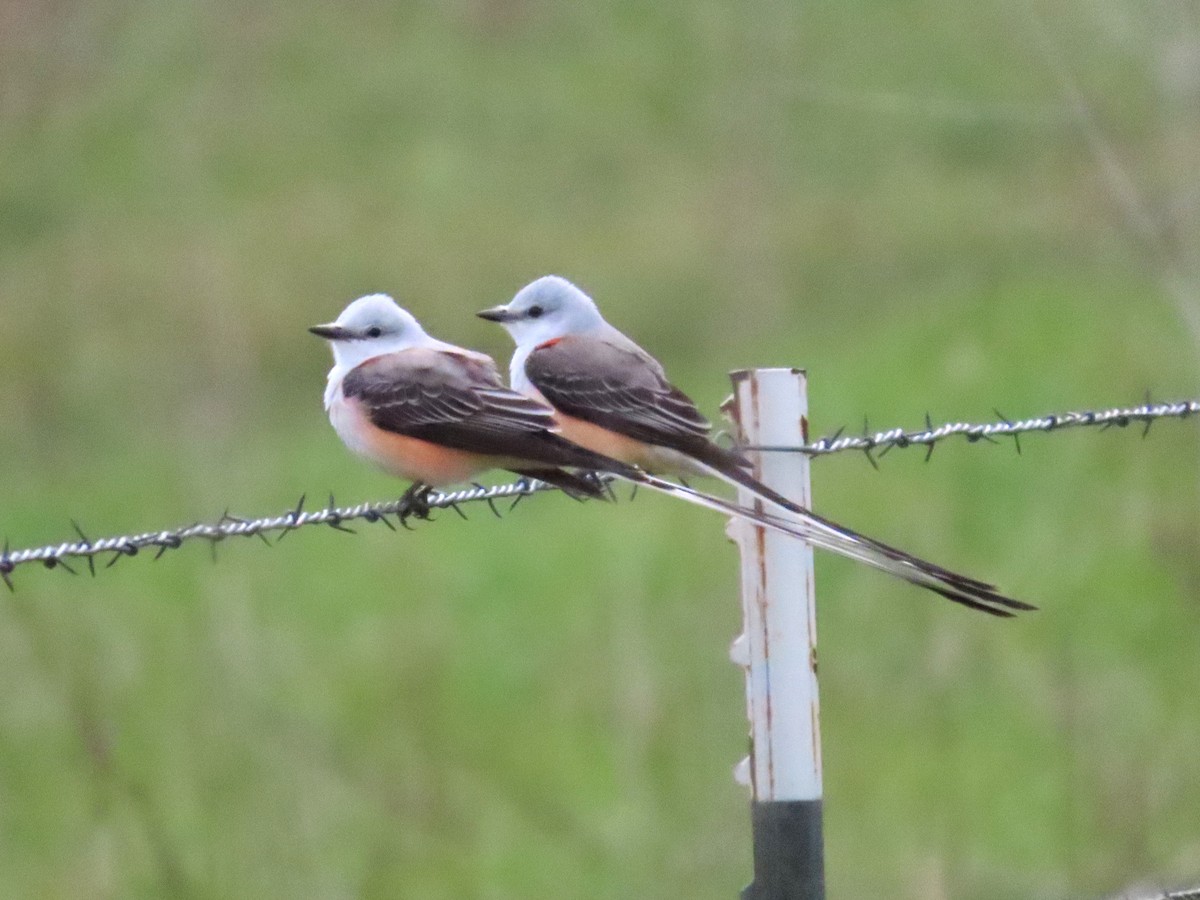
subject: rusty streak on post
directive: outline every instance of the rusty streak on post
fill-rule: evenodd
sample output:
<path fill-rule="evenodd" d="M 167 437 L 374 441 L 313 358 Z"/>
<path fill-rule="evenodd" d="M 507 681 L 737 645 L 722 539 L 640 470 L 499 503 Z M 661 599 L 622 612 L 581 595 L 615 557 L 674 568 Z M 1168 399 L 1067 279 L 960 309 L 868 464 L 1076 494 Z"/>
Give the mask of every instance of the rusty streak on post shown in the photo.
<path fill-rule="evenodd" d="M 747 776 L 753 799 L 754 856 L 755 880 L 742 896 L 748 900 L 781 900 L 788 897 L 815 900 L 824 896 L 821 764 L 812 547 L 738 519 L 728 527 L 742 555 L 742 600 L 745 633 L 735 641 L 730 655 L 745 669 L 751 756 L 737 768 Z M 737 429 L 739 444 L 753 446 L 805 443 L 808 423 L 804 372 L 793 368 L 732 372 L 735 394 L 730 415 Z M 801 454 L 757 454 L 751 454 L 757 480 L 809 507 L 808 459 Z M 763 502 L 745 489 L 739 489 L 739 503 L 763 509 Z"/>

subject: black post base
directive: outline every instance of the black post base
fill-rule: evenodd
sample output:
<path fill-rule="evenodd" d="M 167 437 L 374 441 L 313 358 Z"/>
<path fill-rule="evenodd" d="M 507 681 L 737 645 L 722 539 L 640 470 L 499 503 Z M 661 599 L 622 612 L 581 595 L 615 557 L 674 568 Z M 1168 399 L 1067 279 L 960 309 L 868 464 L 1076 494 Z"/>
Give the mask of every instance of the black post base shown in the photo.
<path fill-rule="evenodd" d="M 824 900 L 822 800 L 805 801 L 752 802 L 754 881 L 740 893 L 742 900 Z"/>

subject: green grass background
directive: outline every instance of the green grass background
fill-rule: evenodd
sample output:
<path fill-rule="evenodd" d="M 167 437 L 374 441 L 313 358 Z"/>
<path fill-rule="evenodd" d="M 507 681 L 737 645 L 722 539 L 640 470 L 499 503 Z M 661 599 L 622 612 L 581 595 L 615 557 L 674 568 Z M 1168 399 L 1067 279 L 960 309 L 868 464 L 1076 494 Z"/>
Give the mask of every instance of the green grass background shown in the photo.
<path fill-rule="evenodd" d="M 714 415 L 732 368 L 798 364 L 810 369 L 813 430 L 988 418 L 1196 395 L 1200 236 L 1200 25 L 1177 2 L 835 3 L 554 4 L 533 0 L 397 4 L 65 2 L 0 5 L 0 530 L 18 547 L 69 538 L 71 516 L 96 535 L 286 509 L 301 492 L 349 501 L 395 495 L 401 487 L 346 454 L 319 408 L 329 352 L 304 331 L 364 292 L 391 291 L 439 336 L 508 356 L 507 337 L 470 315 L 550 270 L 576 279 Z M 0 604 L 0 894 L 10 897 L 731 898 L 751 877 L 747 798 L 729 773 L 746 748 L 742 678 L 726 657 L 739 623 L 736 556 L 716 517 L 647 495 L 613 506 L 542 497 L 501 520 L 444 516 L 414 533 L 303 531 L 269 552 L 254 541 L 128 561 L 93 580 L 23 568 Z M 1009 446 L 946 444 L 926 466 L 917 452 L 889 454 L 878 473 L 860 457 L 826 458 L 814 467 L 815 503 L 824 514 L 1005 587 L 1043 610 L 1014 622 L 994 622 L 835 558 L 818 556 L 828 884 L 831 898 L 1075 898 L 1200 877 L 1200 579 L 1196 425 L 1169 421 L 1152 429 L 1028 436 L 1018 457 Z"/>

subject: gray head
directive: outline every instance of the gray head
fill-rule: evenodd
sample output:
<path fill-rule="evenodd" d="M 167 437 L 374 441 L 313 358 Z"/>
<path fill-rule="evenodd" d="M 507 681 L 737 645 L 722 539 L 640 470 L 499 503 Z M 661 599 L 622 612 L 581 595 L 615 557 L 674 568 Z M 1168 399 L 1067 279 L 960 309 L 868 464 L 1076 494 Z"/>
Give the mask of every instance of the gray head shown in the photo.
<path fill-rule="evenodd" d="M 373 294 L 359 298 L 348 305 L 335 322 L 311 327 L 309 331 L 330 342 L 336 365 L 353 367 L 372 357 L 430 343 L 431 339 L 412 315 L 398 305 L 389 295 Z"/>
<path fill-rule="evenodd" d="M 502 324 L 519 346 L 534 345 L 568 335 L 586 332 L 604 326 L 605 322 L 593 300 L 580 289 L 562 277 L 551 275 L 540 278 L 522 288 L 508 304 L 481 311 L 478 315 L 482 318 Z"/>

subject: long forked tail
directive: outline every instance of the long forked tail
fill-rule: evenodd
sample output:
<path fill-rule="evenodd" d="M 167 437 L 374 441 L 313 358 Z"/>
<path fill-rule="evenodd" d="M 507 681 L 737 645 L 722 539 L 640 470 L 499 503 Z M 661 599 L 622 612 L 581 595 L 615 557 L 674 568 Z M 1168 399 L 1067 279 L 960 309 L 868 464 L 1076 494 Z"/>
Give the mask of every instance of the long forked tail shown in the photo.
<path fill-rule="evenodd" d="M 952 601 L 996 616 L 1011 617 L 1018 611 L 1036 610 L 1036 606 L 1002 595 L 996 586 L 949 570 L 857 532 L 814 513 L 761 483 L 741 466 L 722 460 L 706 460 L 702 463 L 713 475 L 735 486 L 744 487 L 763 500 L 790 514 L 784 518 L 767 515 L 768 522 L 760 523 L 795 535 L 818 547 L 861 562 L 943 596 Z"/>

